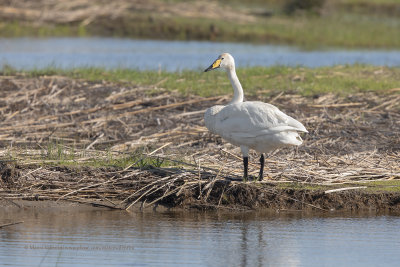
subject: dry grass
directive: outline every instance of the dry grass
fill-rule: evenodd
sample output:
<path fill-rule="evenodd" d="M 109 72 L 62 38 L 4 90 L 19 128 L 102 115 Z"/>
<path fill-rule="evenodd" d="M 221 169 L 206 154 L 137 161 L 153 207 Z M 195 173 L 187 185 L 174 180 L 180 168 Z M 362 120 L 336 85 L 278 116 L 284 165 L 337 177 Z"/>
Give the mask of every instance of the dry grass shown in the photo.
<path fill-rule="evenodd" d="M 194 18 L 213 19 L 217 18 L 236 22 L 240 21 L 245 22 L 254 22 L 255 18 L 249 14 L 235 10 L 227 6 L 223 7 L 224 12 L 219 11 L 223 8 L 218 2 L 204 1 L 199 1 L 168 3 L 163 1 L 153 0 L 133 0 L 128 1 L 124 0 L 109 1 L 93 0 L 53 1 L 45 0 L 33 1 L 19 0 L 17 1 L 11 1 L 11 5 L 0 0 L 0 17 L 6 19 L 10 19 L 26 21 L 32 21 L 38 24 L 45 23 L 74 23 L 78 22 L 85 26 L 102 17 L 106 17 L 113 18 L 122 16 L 126 16 L 133 13 L 157 14 L 161 16 L 170 17 L 176 16 Z"/>
<path fill-rule="evenodd" d="M 89 82 L 56 76 L 33 78 L 18 76 L 2 76 L 0 80 L 0 138 L 2 162 L 0 197 L 8 199 L 63 199 L 93 203 L 114 208 L 129 208 L 139 202 L 144 207 L 159 203 L 173 206 L 189 204 L 193 206 L 236 208 L 262 206 L 278 195 L 299 205 L 322 209 L 319 204 L 277 192 L 276 187 L 283 183 L 300 183 L 306 186 L 322 186 L 349 187 L 343 184 L 400 179 L 400 118 L 399 105 L 400 95 L 394 90 L 386 94 L 362 93 L 344 97 L 328 94 L 311 97 L 278 94 L 268 99 L 259 96 L 258 100 L 273 103 L 305 124 L 310 133 L 304 136 L 305 142 L 301 147 L 283 149 L 272 154 L 266 160 L 266 179 L 260 183 L 235 181 L 242 176 L 242 163 L 239 150 L 207 132 L 203 125 L 202 117 L 206 108 L 217 103 L 227 103 L 229 96 L 205 98 L 196 96 L 183 97 L 156 87 L 136 87 L 129 84 L 118 84 L 107 82 Z M 95 168 L 83 164 L 94 160 L 101 164 L 127 158 L 123 166 Z M 256 175 L 258 171 L 257 156 L 251 153 L 250 174 Z M 56 151 L 49 149 L 52 144 L 57 144 Z M 262 192 L 270 196 L 261 197 Z"/>

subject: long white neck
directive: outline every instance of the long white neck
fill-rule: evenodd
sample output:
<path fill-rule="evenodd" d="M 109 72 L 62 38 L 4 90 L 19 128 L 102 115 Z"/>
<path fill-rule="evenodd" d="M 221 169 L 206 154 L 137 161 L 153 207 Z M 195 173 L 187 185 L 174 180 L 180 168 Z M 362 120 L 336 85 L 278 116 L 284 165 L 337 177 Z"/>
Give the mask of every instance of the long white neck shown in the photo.
<path fill-rule="evenodd" d="M 233 88 L 234 90 L 234 95 L 232 101 L 229 103 L 231 104 L 243 102 L 243 98 L 244 96 L 242 87 L 238 78 L 234 67 L 227 69 L 227 73 L 230 80 Z"/>

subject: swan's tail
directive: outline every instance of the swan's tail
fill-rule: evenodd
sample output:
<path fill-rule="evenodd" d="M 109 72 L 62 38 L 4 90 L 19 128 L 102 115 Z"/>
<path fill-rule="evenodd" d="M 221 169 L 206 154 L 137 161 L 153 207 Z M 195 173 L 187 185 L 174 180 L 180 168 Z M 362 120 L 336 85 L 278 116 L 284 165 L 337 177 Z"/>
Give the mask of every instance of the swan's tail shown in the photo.
<path fill-rule="evenodd" d="M 302 144 L 303 142 L 302 138 L 301 137 L 297 131 L 285 131 L 280 133 L 280 140 L 283 144 L 288 145 L 294 145 L 298 146 Z"/>

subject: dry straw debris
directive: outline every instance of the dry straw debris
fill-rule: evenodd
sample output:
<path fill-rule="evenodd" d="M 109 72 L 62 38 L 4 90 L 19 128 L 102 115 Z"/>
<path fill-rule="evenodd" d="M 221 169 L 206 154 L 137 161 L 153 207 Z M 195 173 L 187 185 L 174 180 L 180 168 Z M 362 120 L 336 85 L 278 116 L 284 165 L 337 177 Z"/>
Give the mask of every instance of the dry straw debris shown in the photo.
<path fill-rule="evenodd" d="M 226 103 L 230 97 L 224 96 L 209 97 L 190 96 L 184 97 L 156 86 L 140 87 L 129 84 L 117 84 L 109 82 L 92 82 L 56 76 L 47 77 L 1 76 L 0 81 L 0 138 L 2 161 L 1 166 L 0 197 L 4 199 L 43 199 L 76 201 L 125 210 L 137 204 L 146 207 L 162 204 L 173 206 L 185 205 L 204 208 L 217 207 L 232 209 L 245 209 L 259 207 L 302 208 L 307 207 L 325 210 L 336 206 L 330 202 L 335 194 L 343 193 L 347 197 L 350 192 L 363 190 L 363 182 L 400 179 L 400 95 L 390 92 L 386 94 L 364 93 L 343 97 L 328 94 L 310 97 L 288 94 L 281 94 L 267 98 L 259 95 L 259 100 L 271 102 L 302 122 L 309 131 L 302 147 L 282 149 L 268 156 L 266 163 L 268 177 L 261 183 L 239 181 L 242 174 L 242 165 L 239 150 L 207 132 L 202 121 L 204 110 L 215 103 Z M 71 167 L 94 159 L 105 160 L 112 158 L 133 157 L 132 151 L 136 151 L 136 158 L 126 168 L 108 167 Z M 303 190 L 278 189 L 282 183 L 316 186 L 341 185 L 345 189 L 334 192 L 310 194 Z M 63 156 L 61 167 L 59 158 L 49 158 L 49 145 L 55 143 Z M 250 165 L 250 174 L 257 175 L 258 167 L 253 154 L 254 163 Z M 352 189 L 346 184 L 356 182 L 358 189 Z M 372 198 L 364 205 L 378 204 Z M 392 201 L 393 205 L 399 205 L 389 197 L 381 201 Z M 357 203 L 349 201 L 351 208 L 357 207 Z M 344 206 L 343 200 L 334 200 Z"/>

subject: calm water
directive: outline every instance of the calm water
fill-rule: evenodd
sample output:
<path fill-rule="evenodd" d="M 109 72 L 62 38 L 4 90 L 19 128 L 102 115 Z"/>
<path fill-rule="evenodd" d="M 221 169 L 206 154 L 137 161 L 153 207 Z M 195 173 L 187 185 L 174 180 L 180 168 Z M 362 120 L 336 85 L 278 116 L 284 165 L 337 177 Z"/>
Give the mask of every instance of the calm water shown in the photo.
<path fill-rule="evenodd" d="M 400 217 L 390 216 L 355 216 L 320 215 L 312 217 L 301 213 L 283 214 L 252 213 L 232 214 L 191 212 L 156 212 L 134 213 L 115 211 L 78 211 L 63 209 L 34 211 L 30 210 L 20 211 L 15 210 L 11 213 L 0 211 L 1 224 L 8 218 L 13 221 L 24 220 L 23 224 L 11 226 L 0 229 L 0 266 L 69 266 L 74 263 L 83 266 L 278 266 L 398 266 L 400 259 Z"/>
<path fill-rule="evenodd" d="M 93 66 L 111 68 L 119 67 L 146 70 L 156 70 L 160 69 L 171 71 L 190 69 L 198 70 L 206 68 L 221 52 L 229 52 L 234 55 L 238 66 L 256 66 L 285 65 L 295 66 L 300 65 L 309 67 L 328 66 L 342 64 L 364 63 L 375 65 L 400 66 L 400 51 L 368 50 L 350 50 L 303 51 L 293 47 L 281 46 L 224 43 L 169 41 L 154 41 L 108 38 L 62 38 L 40 39 L 27 38 L 7 39 L 2 38 L 0 42 L 0 67 L 7 64 L 19 69 L 43 68 L 50 66 L 65 68 Z"/>

